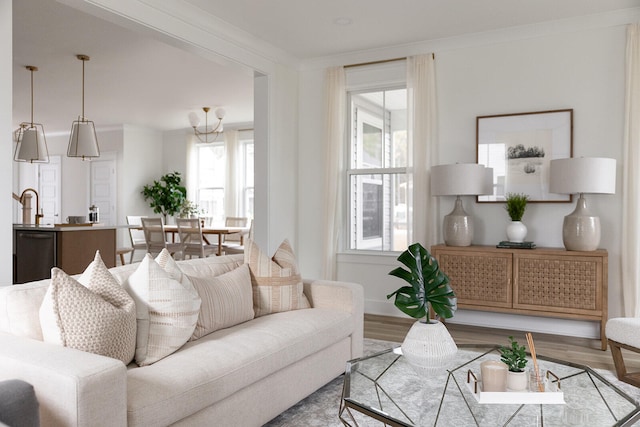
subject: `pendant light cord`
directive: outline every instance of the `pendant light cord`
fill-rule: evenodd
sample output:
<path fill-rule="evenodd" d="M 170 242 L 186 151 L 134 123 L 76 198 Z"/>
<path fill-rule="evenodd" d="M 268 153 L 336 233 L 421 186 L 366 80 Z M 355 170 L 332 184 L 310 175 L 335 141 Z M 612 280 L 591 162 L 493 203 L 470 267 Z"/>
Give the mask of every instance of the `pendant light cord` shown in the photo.
<path fill-rule="evenodd" d="M 84 111 L 85 85 L 85 59 L 82 59 L 82 120 L 84 121 L 85 118 Z"/>
<path fill-rule="evenodd" d="M 91 59 L 88 55 L 80 54 L 81 55 L 77 55 L 77 58 L 82 61 L 82 110 L 81 121 L 83 122 L 87 121 L 85 119 L 84 111 L 85 107 L 85 62 Z"/>
<path fill-rule="evenodd" d="M 34 127 L 34 118 L 33 120 L 34 114 L 34 94 L 33 85 L 34 87 L 33 78 L 33 72 L 38 70 L 37 67 L 33 66 L 26 66 L 27 69 L 30 70 L 31 74 L 31 119 L 30 123 L 31 127 Z"/>

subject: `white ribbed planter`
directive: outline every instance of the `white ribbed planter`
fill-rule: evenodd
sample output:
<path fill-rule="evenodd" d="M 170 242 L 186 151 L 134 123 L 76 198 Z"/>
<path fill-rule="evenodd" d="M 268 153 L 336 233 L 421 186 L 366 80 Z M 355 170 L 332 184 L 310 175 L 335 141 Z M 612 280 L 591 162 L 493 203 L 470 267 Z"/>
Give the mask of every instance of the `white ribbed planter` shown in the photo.
<path fill-rule="evenodd" d="M 445 326 L 439 321 L 432 320 L 430 324 L 422 321 L 418 321 L 413 324 L 401 346 L 403 355 L 416 372 L 420 375 L 432 374 L 443 369 L 447 362 L 457 351 L 457 347 L 453 339 Z"/>

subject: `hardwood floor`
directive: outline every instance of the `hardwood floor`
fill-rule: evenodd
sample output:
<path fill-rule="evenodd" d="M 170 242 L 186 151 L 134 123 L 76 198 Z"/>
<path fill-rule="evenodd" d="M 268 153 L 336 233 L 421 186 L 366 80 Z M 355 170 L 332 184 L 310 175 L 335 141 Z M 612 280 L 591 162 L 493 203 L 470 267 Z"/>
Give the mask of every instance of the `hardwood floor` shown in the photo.
<path fill-rule="evenodd" d="M 599 340 L 536 333 L 534 336 L 536 352 L 541 355 L 586 365 L 595 368 L 615 371 L 610 350 L 601 351 Z M 526 345 L 526 340 L 522 331 L 516 331 L 460 325 L 448 323 L 447 327 L 457 344 L 497 344 L 506 345 L 508 341 L 508 336 L 513 335 L 522 345 Z M 398 342 L 402 342 L 408 330 L 415 321 L 412 319 L 365 314 L 364 329 L 364 337 L 368 338 Z M 628 372 L 640 370 L 640 354 L 624 351 L 623 353 Z"/>

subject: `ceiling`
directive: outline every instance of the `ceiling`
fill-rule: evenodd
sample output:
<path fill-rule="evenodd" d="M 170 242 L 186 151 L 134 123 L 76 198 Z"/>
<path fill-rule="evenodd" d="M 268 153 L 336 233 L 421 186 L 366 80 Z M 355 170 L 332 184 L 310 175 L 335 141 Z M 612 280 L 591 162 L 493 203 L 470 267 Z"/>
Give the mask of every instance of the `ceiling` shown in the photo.
<path fill-rule="evenodd" d="M 68 132 L 73 121 L 81 114 L 82 62 L 75 58 L 78 53 L 91 56 L 85 67 L 85 115 L 96 123 L 97 129 L 129 124 L 169 130 L 189 127 L 188 113 L 205 106 L 226 108 L 225 124 L 253 122 L 253 76 L 245 70 L 224 66 L 156 40 L 146 33 L 131 31 L 51 0 L 13 0 L 13 65 L 13 115 L 15 128 L 22 121 L 30 121 L 29 73 L 24 67 L 32 64 L 40 69 L 34 73 L 35 121 L 43 124 L 48 135 Z M 387 0 L 334 0 L 312 1 L 290 0 L 181 0 L 185 4 L 211 14 L 251 36 L 282 50 L 301 61 L 314 58 L 443 38 L 630 8 L 640 7 L 640 0 L 403 0 L 390 7 Z"/>

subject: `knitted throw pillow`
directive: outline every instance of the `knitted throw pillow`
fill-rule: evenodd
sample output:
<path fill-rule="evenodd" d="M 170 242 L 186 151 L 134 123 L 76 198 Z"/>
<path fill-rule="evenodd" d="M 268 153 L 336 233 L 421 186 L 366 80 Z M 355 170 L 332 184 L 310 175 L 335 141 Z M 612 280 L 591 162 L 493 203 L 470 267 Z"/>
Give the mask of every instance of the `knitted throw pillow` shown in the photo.
<path fill-rule="evenodd" d="M 296 258 L 289 241 L 285 239 L 276 251 L 273 257 L 269 258 L 251 239 L 245 245 L 244 263 L 249 264 L 253 289 L 253 301 L 255 316 L 258 317 L 268 314 L 311 307 L 303 291 L 303 283 L 298 270 Z"/>
<path fill-rule="evenodd" d="M 40 309 L 40 318 L 44 341 L 56 343 L 73 348 L 118 359 L 127 364 L 133 359 L 136 340 L 136 322 L 134 301 L 113 277 L 101 259 L 97 251 L 94 260 L 77 281 L 58 268 L 53 268 L 51 282 Z"/>

